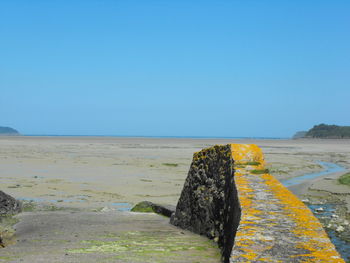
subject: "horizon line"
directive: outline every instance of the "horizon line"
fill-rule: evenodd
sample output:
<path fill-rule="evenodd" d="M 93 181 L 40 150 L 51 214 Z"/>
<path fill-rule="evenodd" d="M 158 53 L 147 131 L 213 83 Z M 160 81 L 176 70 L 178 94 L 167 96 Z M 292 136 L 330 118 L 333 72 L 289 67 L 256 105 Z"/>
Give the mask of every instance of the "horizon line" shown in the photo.
<path fill-rule="evenodd" d="M 129 138 L 127 137 L 134 138 L 187 138 L 192 139 L 190 138 L 197 139 L 277 139 L 275 140 L 282 139 L 290 139 L 293 137 L 263 136 L 195 136 L 189 135 L 191 136 L 163 135 L 108 135 L 94 134 L 74 135 L 66 134 L 68 135 L 56 134 L 20 134 L 15 136 L 42 137 L 120 137 Z"/>

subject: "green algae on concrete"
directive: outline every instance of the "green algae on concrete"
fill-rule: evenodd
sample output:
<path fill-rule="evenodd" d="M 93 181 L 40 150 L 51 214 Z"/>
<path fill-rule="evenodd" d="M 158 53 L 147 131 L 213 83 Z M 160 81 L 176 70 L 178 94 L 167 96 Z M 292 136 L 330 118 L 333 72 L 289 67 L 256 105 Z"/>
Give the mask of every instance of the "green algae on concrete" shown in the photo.
<path fill-rule="evenodd" d="M 15 242 L 14 237 L 15 231 L 13 227 L 18 221 L 18 219 L 14 217 L 12 216 L 14 215 L 8 215 L 0 217 L 0 245 L 3 246 L 7 246 L 7 245 Z"/>
<path fill-rule="evenodd" d="M 85 247 L 68 250 L 67 253 L 99 253 L 114 254 L 108 259 L 122 260 L 122 262 L 157 262 L 161 263 L 170 262 L 180 262 L 177 260 L 186 258 L 187 262 L 220 262 L 220 256 L 219 251 L 215 243 L 200 236 L 189 236 L 180 234 L 174 231 L 155 231 L 151 232 L 147 231 L 132 231 L 117 235 L 112 235 L 104 236 L 104 240 L 85 240 L 80 243 Z"/>
<path fill-rule="evenodd" d="M 0 256 L 0 262 L 5 262 L 10 261 L 16 258 L 17 257 L 9 256 Z"/>

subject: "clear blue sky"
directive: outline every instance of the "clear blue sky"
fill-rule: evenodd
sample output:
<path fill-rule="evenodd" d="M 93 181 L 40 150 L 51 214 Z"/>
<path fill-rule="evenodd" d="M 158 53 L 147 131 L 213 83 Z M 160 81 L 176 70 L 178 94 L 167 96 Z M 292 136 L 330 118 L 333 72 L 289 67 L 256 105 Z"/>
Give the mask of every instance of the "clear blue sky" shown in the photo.
<path fill-rule="evenodd" d="M 350 1 L 280 1 L 244 0 L 240 1 L 142 0 L 103 0 L 31 1 L 1 0 L 0 8 L 0 126 L 12 126 L 24 134 L 190 136 L 248 136 L 289 137 L 296 131 L 308 129 L 319 123 L 350 125 Z"/>

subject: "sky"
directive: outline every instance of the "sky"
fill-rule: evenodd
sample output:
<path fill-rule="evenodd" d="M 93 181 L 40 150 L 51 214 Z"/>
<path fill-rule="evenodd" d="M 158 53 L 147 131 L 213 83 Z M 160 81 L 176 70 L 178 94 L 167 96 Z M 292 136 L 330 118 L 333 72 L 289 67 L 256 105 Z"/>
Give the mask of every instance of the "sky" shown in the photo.
<path fill-rule="evenodd" d="M 80 0 L 45 1 L 41 0 L 0 0 L 0 126 L 10 126 L 27 135 L 98 135 L 153 136 L 267 137 L 291 137 L 296 131 L 307 130 L 319 123 L 350 125 L 350 1 L 305 1 L 217 0 L 213 1 L 177 0 Z"/>

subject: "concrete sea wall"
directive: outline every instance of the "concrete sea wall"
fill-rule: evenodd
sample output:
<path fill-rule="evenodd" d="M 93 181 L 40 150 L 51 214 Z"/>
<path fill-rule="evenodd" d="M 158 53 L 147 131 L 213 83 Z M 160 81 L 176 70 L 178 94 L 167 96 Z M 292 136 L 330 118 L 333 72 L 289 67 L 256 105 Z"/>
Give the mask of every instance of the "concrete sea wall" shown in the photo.
<path fill-rule="evenodd" d="M 227 145 L 219 145 L 208 148 L 194 154 L 193 161 L 175 212 L 170 220 L 172 224 L 216 240 L 222 252 L 222 262 L 343 262 L 321 225 L 308 208 L 265 169 L 265 164 L 262 151 L 257 145 L 244 144 L 231 144 Z"/>

